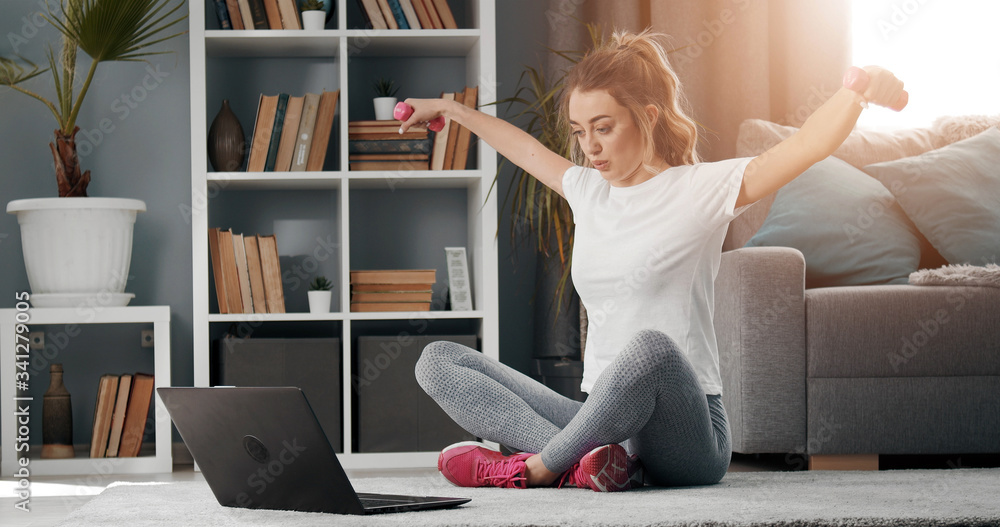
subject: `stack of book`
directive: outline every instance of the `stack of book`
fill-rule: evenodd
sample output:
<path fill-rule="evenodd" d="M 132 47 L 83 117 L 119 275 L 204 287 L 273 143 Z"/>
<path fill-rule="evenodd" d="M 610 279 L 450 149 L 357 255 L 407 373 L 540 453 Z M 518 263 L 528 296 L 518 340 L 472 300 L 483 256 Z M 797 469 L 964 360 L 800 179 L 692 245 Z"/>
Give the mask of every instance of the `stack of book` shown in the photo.
<path fill-rule="evenodd" d="M 350 121 L 349 126 L 349 169 L 355 171 L 377 170 L 394 171 L 419 170 L 464 170 L 469 162 L 469 152 L 473 139 L 471 130 L 447 119 L 444 128 L 430 136 L 426 128 L 419 126 L 410 127 L 405 134 L 399 134 L 399 121 L 369 121 Z M 442 98 L 459 102 L 471 108 L 477 108 L 478 87 L 467 87 L 462 91 L 442 94 Z"/>
<path fill-rule="evenodd" d="M 209 228 L 209 247 L 219 312 L 223 314 L 244 313 L 285 313 L 280 264 L 275 235 L 246 235 L 233 233 L 231 229 Z"/>
<path fill-rule="evenodd" d="M 154 388 L 154 376 L 147 374 L 137 373 L 133 375 L 103 375 L 100 380 L 94 416 L 90 454 L 90 458 L 117 457 L 137 457 L 141 447 Z"/>
<path fill-rule="evenodd" d="M 379 270 L 351 271 L 351 312 L 420 311 L 429 311 L 432 297 L 432 287 L 436 280 L 436 271 L 432 269 L 422 269 L 418 270 Z"/>
<path fill-rule="evenodd" d="M 430 157 L 432 146 L 432 141 L 426 128 L 420 127 L 412 127 L 404 134 L 398 134 L 399 121 L 370 121 L 350 121 L 349 126 L 349 170 L 363 171 L 370 170 L 428 170 L 430 166 Z"/>
<path fill-rule="evenodd" d="M 291 96 L 284 94 L 260 96 L 247 167 L 247 172 L 292 171 L 322 171 L 325 162 L 339 93 L 338 91 L 325 91 L 320 95 L 308 93 L 303 96 Z"/>
<path fill-rule="evenodd" d="M 296 0 L 213 0 L 220 29 L 303 29 Z"/>
<path fill-rule="evenodd" d="M 457 24 L 453 14 L 446 0 L 358 0 L 360 7 L 370 29 L 457 29 Z"/>

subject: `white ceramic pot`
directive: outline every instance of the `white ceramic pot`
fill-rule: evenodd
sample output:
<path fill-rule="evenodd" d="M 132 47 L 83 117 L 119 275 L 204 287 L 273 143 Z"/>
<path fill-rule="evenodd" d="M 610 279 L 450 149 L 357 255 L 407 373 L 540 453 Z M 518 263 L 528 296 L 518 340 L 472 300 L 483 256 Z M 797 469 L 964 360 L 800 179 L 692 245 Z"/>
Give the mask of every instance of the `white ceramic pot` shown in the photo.
<path fill-rule="evenodd" d="M 393 97 L 378 97 L 373 99 L 373 101 L 375 112 L 376 120 L 394 120 L 393 114 L 393 110 L 397 103 L 397 98 Z"/>
<path fill-rule="evenodd" d="M 23 258 L 31 291 L 31 303 L 36 307 L 75 307 L 83 304 L 108 306 L 127 305 L 133 294 L 124 292 L 130 265 L 134 223 L 137 212 L 146 211 L 145 202 L 136 199 L 77 197 L 73 198 L 44 198 L 15 200 L 8 203 L 7 212 L 17 215 L 21 233 Z"/>
<path fill-rule="evenodd" d="M 302 24 L 304 30 L 322 30 L 325 28 L 326 20 L 326 12 L 321 10 L 301 11 Z"/>
<path fill-rule="evenodd" d="M 332 291 L 328 290 L 313 290 L 307 292 L 310 313 L 329 313 L 330 311 L 332 296 Z"/>

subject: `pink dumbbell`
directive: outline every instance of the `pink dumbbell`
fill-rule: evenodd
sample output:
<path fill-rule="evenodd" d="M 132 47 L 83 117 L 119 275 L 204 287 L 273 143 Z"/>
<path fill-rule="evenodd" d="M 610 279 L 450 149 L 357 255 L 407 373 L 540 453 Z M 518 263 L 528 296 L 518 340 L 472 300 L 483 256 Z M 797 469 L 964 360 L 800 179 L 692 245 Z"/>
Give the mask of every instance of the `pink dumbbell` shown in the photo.
<path fill-rule="evenodd" d="M 414 110 L 413 107 L 405 102 L 398 102 L 394 109 L 393 115 L 395 119 L 402 121 L 406 121 L 412 114 Z M 428 129 L 435 132 L 439 132 L 444 129 L 445 119 L 443 116 L 439 116 L 428 123 Z"/>
<path fill-rule="evenodd" d="M 870 79 L 866 71 L 856 66 L 852 66 L 846 72 L 843 79 L 843 83 L 845 87 L 862 95 L 869 83 Z M 894 104 L 889 106 L 889 108 L 898 111 L 902 110 L 908 103 L 908 93 L 904 90 L 898 99 Z"/>

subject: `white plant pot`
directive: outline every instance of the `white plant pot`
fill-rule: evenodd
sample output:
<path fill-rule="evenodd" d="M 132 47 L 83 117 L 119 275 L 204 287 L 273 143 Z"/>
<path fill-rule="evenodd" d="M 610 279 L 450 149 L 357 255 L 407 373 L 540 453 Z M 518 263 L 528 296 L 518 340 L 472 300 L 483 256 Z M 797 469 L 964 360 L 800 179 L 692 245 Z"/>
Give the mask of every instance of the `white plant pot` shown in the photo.
<path fill-rule="evenodd" d="M 326 20 L 326 12 L 321 10 L 301 11 L 302 24 L 304 30 L 322 30 L 325 28 Z"/>
<path fill-rule="evenodd" d="M 378 97 L 373 99 L 376 120 L 394 120 L 393 111 L 397 103 L 397 98 L 393 97 Z"/>
<path fill-rule="evenodd" d="M 308 300 L 310 313 L 330 313 L 332 295 L 332 291 L 328 290 L 315 290 L 313 291 L 308 291 Z"/>
<path fill-rule="evenodd" d="M 73 198 L 44 198 L 15 200 L 8 203 L 7 212 L 17 215 L 21 233 L 23 255 L 31 293 L 31 302 L 34 307 L 126 306 L 134 294 L 124 292 L 130 265 L 134 223 L 137 212 L 146 211 L 145 202 L 136 199 L 77 197 Z"/>

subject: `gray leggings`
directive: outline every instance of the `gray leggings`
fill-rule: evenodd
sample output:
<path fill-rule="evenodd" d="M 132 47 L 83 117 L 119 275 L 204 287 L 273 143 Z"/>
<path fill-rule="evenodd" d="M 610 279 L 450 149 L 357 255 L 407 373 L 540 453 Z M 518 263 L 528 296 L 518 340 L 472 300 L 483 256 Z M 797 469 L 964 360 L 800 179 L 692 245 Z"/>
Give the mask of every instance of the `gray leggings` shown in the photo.
<path fill-rule="evenodd" d="M 611 364 L 600 375 L 584 404 L 561 395 L 527 376 L 470 348 L 443 340 L 426 346 L 416 366 L 416 378 L 423 389 L 460 425 L 473 435 L 523 451 L 541 454 L 544 465 L 553 472 L 563 473 L 597 445 L 628 442 L 629 453 L 638 453 L 650 482 L 665 486 L 704 485 L 720 482 L 729 467 L 731 448 L 727 417 L 719 395 L 706 396 L 689 362 L 672 339 L 659 331 L 645 330 L 637 333 Z"/>

